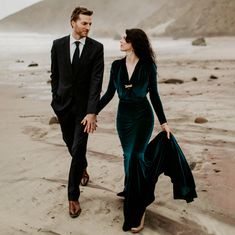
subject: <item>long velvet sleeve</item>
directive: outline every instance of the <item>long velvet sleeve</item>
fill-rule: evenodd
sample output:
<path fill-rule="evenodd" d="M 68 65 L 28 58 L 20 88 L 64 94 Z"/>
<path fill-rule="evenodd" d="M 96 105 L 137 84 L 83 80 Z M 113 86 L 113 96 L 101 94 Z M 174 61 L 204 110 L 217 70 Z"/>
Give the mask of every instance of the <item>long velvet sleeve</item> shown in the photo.
<path fill-rule="evenodd" d="M 157 87 L 157 68 L 155 64 L 152 64 L 150 68 L 149 75 L 149 91 L 150 99 L 156 114 L 161 125 L 162 124 L 166 122 L 167 122 L 163 109 L 162 103 L 160 98 L 159 95 Z"/>
<path fill-rule="evenodd" d="M 101 98 L 98 104 L 97 110 L 97 114 L 110 102 L 114 95 L 116 90 L 116 88 L 114 84 L 114 73 L 113 64 L 112 64 L 110 72 L 110 76 L 109 83 L 107 89 L 105 93 Z"/>

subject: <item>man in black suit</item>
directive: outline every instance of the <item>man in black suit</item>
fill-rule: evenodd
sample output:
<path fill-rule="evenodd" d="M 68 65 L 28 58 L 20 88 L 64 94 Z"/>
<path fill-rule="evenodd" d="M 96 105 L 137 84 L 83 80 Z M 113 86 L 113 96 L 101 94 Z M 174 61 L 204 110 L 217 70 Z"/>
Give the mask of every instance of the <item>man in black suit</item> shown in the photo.
<path fill-rule="evenodd" d="M 79 216 L 81 209 L 79 202 L 79 198 L 80 194 L 79 185 L 84 177 L 88 182 L 89 176 L 86 171 L 87 165 L 86 153 L 88 134 L 93 132 L 96 128 L 96 115 L 97 104 L 100 98 L 102 83 L 104 66 L 103 45 L 95 40 L 87 37 L 92 23 L 92 16 L 93 12 L 84 7 L 76 7 L 72 13 L 71 18 L 72 34 L 54 41 L 51 51 L 51 82 L 52 100 L 51 105 L 58 118 L 64 140 L 72 157 L 69 175 L 68 186 L 69 213 L 72 218 Z M 81 124 L 82 120 L 86 125 Z"/>

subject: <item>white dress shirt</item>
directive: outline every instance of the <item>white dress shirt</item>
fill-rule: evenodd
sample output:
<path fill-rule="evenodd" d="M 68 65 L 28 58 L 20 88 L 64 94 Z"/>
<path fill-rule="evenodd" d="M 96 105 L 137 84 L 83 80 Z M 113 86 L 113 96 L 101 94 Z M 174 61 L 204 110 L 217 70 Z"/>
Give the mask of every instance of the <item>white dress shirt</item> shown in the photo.
<path fill-rule="evenodd" d="M 80 42 L 79 47 L 79 51 L 80 57 L 82 52 L 82 51 L 85 44 L 86 38 L 87 37 L 80 38 L 82 39 L 76 40 L 72 35 L 71 33 L 70 36 L 70 59 L 72 64 L 73 57 L 76 47 L 76 46 L 75 42 L 78 41 Z"/>

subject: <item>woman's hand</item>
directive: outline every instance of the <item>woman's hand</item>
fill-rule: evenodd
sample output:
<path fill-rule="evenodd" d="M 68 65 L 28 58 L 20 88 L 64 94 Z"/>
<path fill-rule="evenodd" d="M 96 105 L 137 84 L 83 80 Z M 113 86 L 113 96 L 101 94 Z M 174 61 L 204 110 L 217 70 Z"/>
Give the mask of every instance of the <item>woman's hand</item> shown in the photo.
<path fill-rule="evenodd" d="M 170 139 L 170 135 L 171 131 L 170 128 L 167 123 L 163 123 L 161 126 L 162 130 L 166 132 L 167 132 L 167 138 Z"/>

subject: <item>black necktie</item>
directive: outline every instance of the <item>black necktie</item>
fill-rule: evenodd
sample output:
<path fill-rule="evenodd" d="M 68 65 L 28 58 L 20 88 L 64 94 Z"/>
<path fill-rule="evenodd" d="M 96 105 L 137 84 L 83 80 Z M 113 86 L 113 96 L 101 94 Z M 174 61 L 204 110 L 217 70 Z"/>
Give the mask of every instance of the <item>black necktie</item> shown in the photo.
<path fill-rule="evenodd" d="M 75 71 L 77 66 L 79 62 L 79 57 L 80 53 L 79 50 L 79 46 L 80 42 L 78 41 L 76 41 L 75 44 L 76 44 L 76 48 L 74 53 L 72 61 L 72 65 L 73 71 Z"/>

